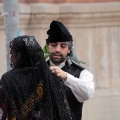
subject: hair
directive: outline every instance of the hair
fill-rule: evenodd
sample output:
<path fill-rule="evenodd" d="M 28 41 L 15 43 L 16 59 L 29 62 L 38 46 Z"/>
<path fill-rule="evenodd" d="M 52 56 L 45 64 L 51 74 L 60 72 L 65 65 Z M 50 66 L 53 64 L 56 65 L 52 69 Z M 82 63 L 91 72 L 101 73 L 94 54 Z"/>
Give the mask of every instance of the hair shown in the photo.
<path fill-rule="evenodd" d="M 26 67 L 31 67 L 31 63 L 29 57 L 29 56 L 25 48 L 25 42 L 21 40 L 19 39 L 21 38 L 14 38 L 10 43 L 9 47 L 11 48 L 10 53 L 11 54 L 11 58 L 14 57 L 14 58 L 16 62 L 14 63 L 12 59 L 11 60 L 11 64 L 9 65 L 13 68 L 19 68 L 17 67 L 21 68 Z"/>
<path fill-rule="evenodd" d="M 73 42 L 71 41 L 66 41 L 68 42 L 64 42 L 68 44 L 69 51 L 70 49 L 71 51 L 73 44 Z"/>
<path fill-rule="evenodd" d="M 11 62 L 10 66 L 13 68 L 17 68 L 30 67 L 37 67 L 39 56 L 41 53 L 41 57 L 42 55 L 44 59 L 44 55 L 41 47 L 37 45 L 34 46 L 34 48 L 31 48 L 31 50 L 29 50 L 25 44 L 26 44 L 24 40 L 22 40 L 26 37 L 29 37 L 27 36 L 19 36 L 21 37 L 17 37 L 15 38 L 11 41 L 9 47 L 11 48 L 10 53 L 12 58 L 13 56 L 15 60 L 15 64 L 14 62 L 11 58 Z M 36 57 L 36 59 L 32 59 L 34 58 L 35 55 Z M 31 51 L 32 53 L 32 54 L 30 53 Z M 34 49 L 33 51 L 32 49 L 33 49 Z M 32 39 L 32 36 L 31 37 Z M 32 61 L 33 60 L 35 61 Z"/>
<path fill-rule="evenodd" d="M 69 44 L 68 45 L 68 47 L 70 51 L 70 53 L 68 53 L 68 56 L 71 58 L 75 60 L 78 60 L 78 57 L 73 46 L 73 42 L 71 41 L 69 41 L 65 43 Z"/>

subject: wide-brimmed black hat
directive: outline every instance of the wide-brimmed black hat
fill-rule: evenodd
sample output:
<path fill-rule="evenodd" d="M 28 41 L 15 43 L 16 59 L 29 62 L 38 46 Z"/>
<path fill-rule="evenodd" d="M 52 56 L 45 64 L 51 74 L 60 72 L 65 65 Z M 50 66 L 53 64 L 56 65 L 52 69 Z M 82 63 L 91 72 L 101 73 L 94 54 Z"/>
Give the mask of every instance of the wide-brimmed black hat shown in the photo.
<path fill-rule="evenodd" d="M 57 21 L 52 21 L 50 25 L 50 29 L 47 31 L 48 37 L 46 40 L 46 42 L 47 44 L 51 42 L 60 42 L 73 41 L 72 36 L 68 30 L 61 22 Z"/>

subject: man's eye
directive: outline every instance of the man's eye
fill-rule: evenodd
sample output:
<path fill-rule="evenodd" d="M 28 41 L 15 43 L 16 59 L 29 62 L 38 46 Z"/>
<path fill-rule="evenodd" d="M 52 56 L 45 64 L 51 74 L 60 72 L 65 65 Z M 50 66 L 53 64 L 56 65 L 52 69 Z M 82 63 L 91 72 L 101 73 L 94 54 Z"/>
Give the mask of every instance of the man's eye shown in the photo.
<path fill-rule="evenodd" d="M 64 48 L 68 45 L 64 44 L 66 45 L 61 45 L 62 48 Z"/>
<path fill-rule="evenodd" d="M 51 44 L 51 46 L 56 46 L 56 44 Z"/>

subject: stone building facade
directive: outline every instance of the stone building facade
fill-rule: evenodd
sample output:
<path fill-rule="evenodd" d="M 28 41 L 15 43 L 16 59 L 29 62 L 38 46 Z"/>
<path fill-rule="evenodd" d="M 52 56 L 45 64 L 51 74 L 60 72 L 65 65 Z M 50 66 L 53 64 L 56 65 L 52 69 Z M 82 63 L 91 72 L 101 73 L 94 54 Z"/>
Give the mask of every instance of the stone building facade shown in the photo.
<path fill-rule="evenodd" d="M 119 0 L 18 0 L 22 3 L 40 3 L 38 2 L 43 3 L 69 3 L 67 2 L 72 3 L 90 3 L 103 2 L 119 2 Z M 3 0 L 1 0 L 1 1 L 2 1 Z"/>
<path fill-rule="evenodd" d="M 120 120 L 120 116 L 119 112 L 120 108 L 120 64 L 120 7 L 120 0 L 19 0 L 20 24 L 20 30 L 22 35 L 27 34 L 35 36 L 42 47 L 43 47 L 45 43 L 45 39 L 47 38 L 46 31 L 48 30 L 50 22 L 53 20 L 58 20 L 64 23 L 68 28 L 72 34 L 75 48 L 80 60 L 87 62 L 84 66 L 88 68 L 94 75 L 95 87 L 95 94 L 93 98 L 85 102 L 83 110 L 83 120 Z M 6 43 L 5 39 L 4 26 L 3 18 L 4 17 L 0 16 L 0 34 L 1 38 L 0 51 L 0 77 L 6 70 L 7 72 L 6 65 L 6 46 L 5 48 Z M 0 13 L 2 13 L 2 7 L 3 5 L 1 0 L 0 9 Z"/>

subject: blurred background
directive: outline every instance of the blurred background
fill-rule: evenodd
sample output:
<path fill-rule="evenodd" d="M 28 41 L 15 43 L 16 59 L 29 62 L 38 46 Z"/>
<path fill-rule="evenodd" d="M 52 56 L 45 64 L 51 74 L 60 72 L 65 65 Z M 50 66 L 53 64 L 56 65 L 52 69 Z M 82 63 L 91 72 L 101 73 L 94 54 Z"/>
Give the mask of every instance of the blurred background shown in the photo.
<path fill-rule="evenodd" d="M 94 74 L 95 88 L 95 94 L 93 98 L 89 100 L 84 103 L 83 112 L 83 120 L 120 120 L 120 112 L 119 114 L 120 108 L 120 0 L 0 0 L 0 78 L 3 73 L 10 69 L 9 64 L 10 60 L 9 59 L 9 42 L 15 37 L 22 35 L 31 35 L 35 36 L 35 37 L 42 47 L 44 47 L 47 36 L 46 32 L 49 28 L 49 26 L 52 20 L 57 20 L 63 22 L 68 29 L 71 33 L 73 37 L 73 41 L 75 49 L 80 60 L 86 62 L 85 67 Z"/>

